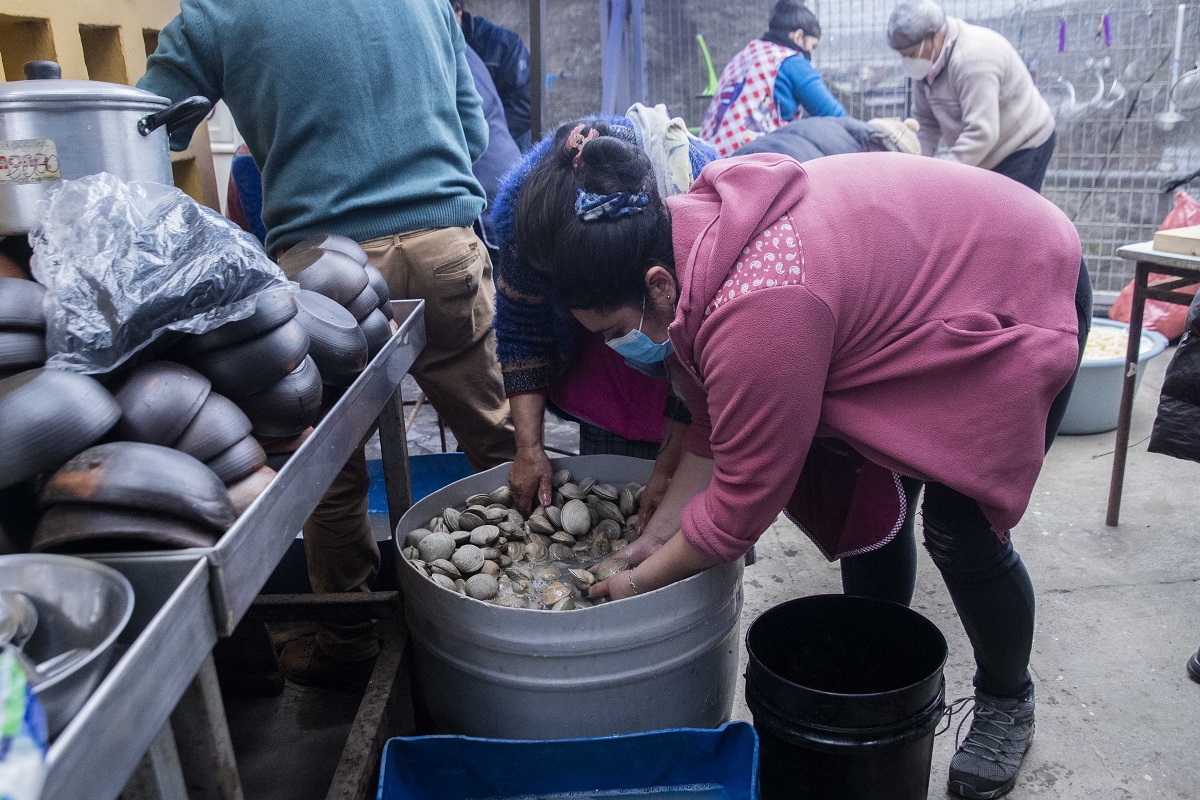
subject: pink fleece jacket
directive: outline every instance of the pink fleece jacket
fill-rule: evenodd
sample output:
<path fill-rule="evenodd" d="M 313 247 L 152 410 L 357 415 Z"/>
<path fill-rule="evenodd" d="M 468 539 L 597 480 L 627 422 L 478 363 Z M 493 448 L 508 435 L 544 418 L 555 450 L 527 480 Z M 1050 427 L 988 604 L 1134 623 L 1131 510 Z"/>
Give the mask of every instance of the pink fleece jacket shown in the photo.
<path fill-rule="evenodd" d="M 828 558 L 868 550 L 891 538 L 904 510 L 888 471 L 944 484 L 978 501 L 997 533 L 1007 531 L 1022 517 L 1041 467 L 1048 407 L 1074 371 L 1079 351 L 1074 296 L 1081 258 L 1080 240 L 1070 221 L 1052 204 L 1015 181 L 981 169 L 905 155 L 880 153 L 827 157 L 801 165 L 787 157 L 763 154 L 710 163 L 687 194 L 669 199 L 680 296 L 670 335 L 678 362 L 673 373 L 695 420 L 684 443 L 689 452 L 715 460 L 713 481 L 684 510 L 682 528 L 691 544 L 726 563 L 744 554 L 783 509 L 804 520 Z M 799 280 L 762 284 L 710 308 L 747 244 L 780 220 L 792 227 L 795 259 L 803 265 Z M 882 492 L 893 508 L 865 532 L 852 529 L 856 508 L 876 501 Z M 844 443 L 867 460 L 858 466 L 829 456 L 840 448 L 813 447 L 814 439 Z M 805 514 L 813 504 L 828 503 L 826 487 L 845 483 L 835 525 L 827 509 Z M 801 481 L 806 462 L 817 475 Z"/>

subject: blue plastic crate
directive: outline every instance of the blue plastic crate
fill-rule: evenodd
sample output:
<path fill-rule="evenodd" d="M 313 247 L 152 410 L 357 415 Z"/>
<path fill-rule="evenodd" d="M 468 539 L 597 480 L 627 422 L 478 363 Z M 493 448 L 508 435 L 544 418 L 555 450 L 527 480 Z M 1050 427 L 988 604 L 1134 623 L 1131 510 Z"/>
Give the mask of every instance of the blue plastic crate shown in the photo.
<path fill-rule="evenodd" d="M 716 729 L 677 729 L 607 737 L 541 741 L 517 741 L 454 736 L 394 737 L 384 746 L 378 800 L 581 800 L 585 798 L 653 798 L 657 800 L 757 800 L 758 739 L 754 728 L 746 722 L 730 722 Z"/>
<path fill-rule="evenodd" d="M 409 460 L 414 503 L 434 492 L 462 478 L 472 475 L 474 471 L 464 453 L 438 453 L 410 456 Z M 382 459 L 371 459 L 366 462 L 371 482 L 369 493 L 369 513 L 387 516 L 388 510 L 382 463 Z"/>

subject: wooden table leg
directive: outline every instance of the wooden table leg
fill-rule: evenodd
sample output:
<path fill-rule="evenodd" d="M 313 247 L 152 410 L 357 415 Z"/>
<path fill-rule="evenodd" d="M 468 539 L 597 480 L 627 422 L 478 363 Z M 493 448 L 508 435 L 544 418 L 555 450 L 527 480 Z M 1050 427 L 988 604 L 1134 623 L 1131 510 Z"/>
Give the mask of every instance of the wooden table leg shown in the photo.
<path fill-rule="evenodd" d="M 1140 349 L 1146 294 L 1151 264 L 1137 261 L 1136 266 L 1131 313 L 1130 330 L 1125 363 L 1125 367 L 1106 518 L 1106 525 L 1113 527 L 1118 525 L 1124 478 L 1136 381 L 1139 368 L 1138 358 Z"/>

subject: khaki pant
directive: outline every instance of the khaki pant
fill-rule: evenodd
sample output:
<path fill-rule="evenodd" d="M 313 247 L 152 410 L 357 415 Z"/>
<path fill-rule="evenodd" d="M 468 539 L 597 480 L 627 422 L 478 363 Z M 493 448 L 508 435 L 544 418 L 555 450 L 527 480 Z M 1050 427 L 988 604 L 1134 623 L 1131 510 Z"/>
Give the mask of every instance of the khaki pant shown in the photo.
<path fill-rule="evenodd" d="M 427 344 L 410 371 L 438 414 L 446 421 L 475 469 L 484 469 L 514 459 L 515 437 L 495 349 L 495 338 L 491 326 L 494 309 L 494 288 L 488 251 L 470 228 L 421 230 L 361 243 L 372 262 L 387 279 L 391 299 L 424 299 Z M 314 593 L 367 591 L 379 567 L 380 556 L 367 519 L 369 479 L 361 446 L 341 471 L 303 529 L 309 574 Z M 329 655 L 346 660 L 368 658 L 379 650 L 372 624 L 320 624 L 317 635 L 318 646 Z"/>

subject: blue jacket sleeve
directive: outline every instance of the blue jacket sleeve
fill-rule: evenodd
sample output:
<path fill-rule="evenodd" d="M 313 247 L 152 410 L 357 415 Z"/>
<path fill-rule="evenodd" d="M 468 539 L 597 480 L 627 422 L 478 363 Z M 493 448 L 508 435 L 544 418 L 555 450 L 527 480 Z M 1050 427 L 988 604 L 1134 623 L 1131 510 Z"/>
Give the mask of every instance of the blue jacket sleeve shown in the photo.
<path fill-rule="evenodd" d="M 809 116 L 847 116 L 844 107 L 830 92 L 817 70 L 806 55 L 798 53 L 783 61 L 777 74 L 774 89 L 774 100 L 783 120 L 787 122 L 795 118 L 798 108 L 802 107 Z"/>

